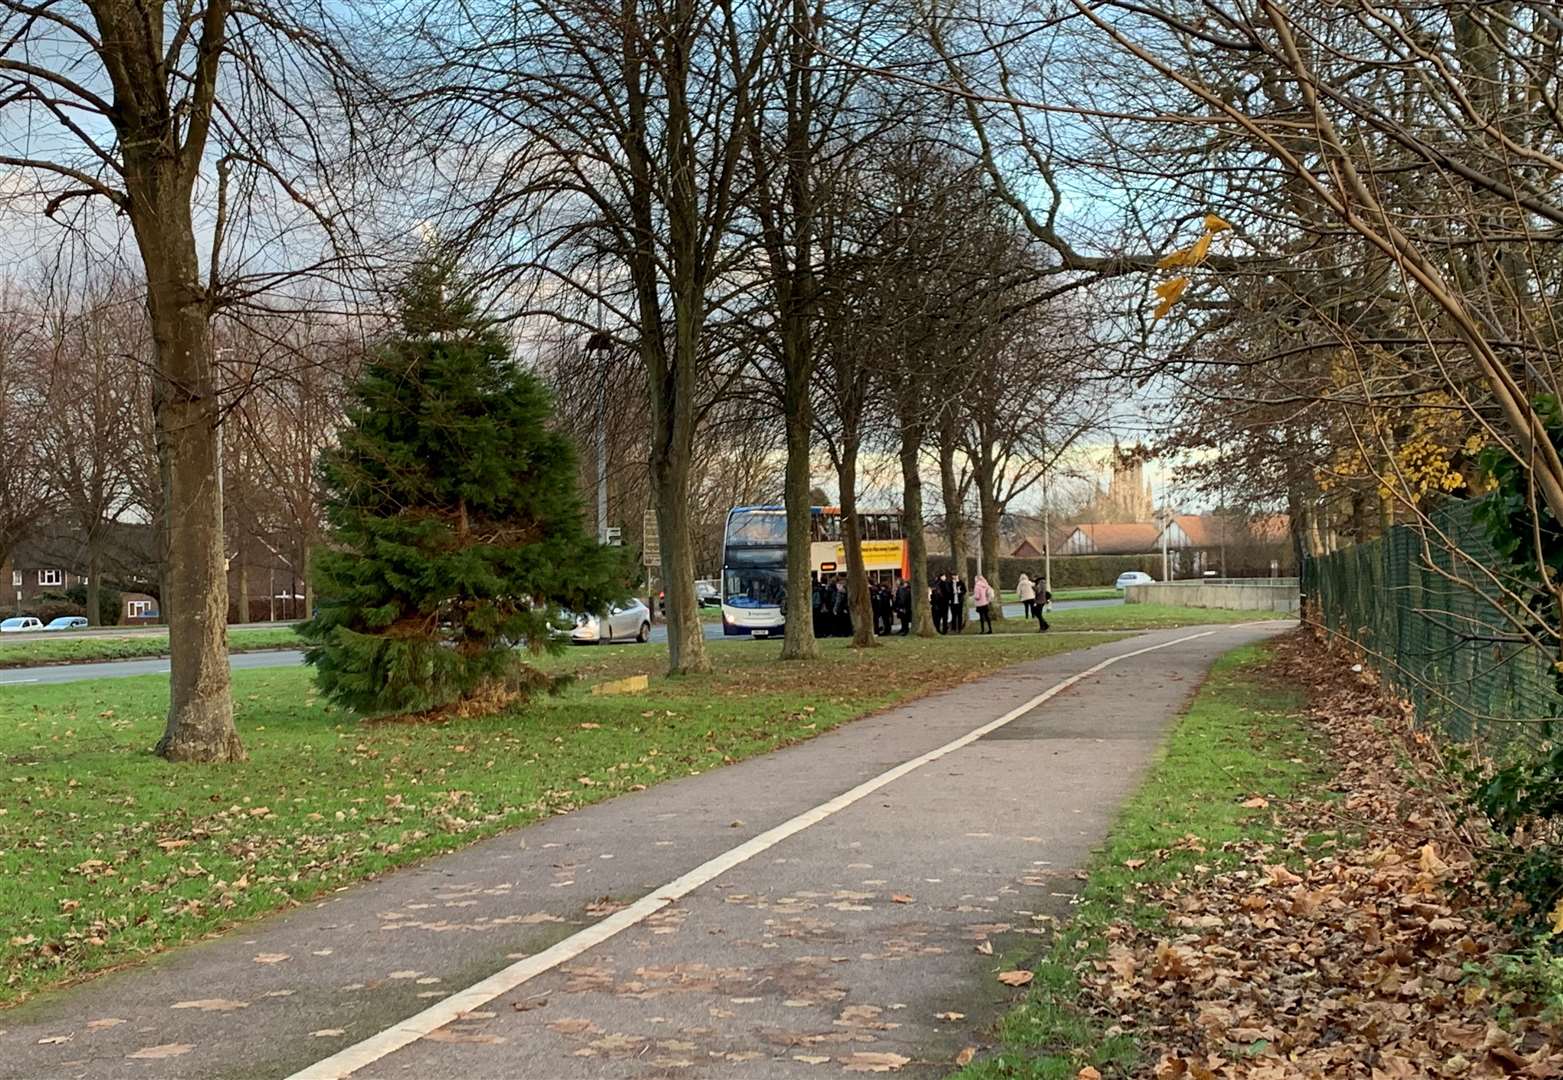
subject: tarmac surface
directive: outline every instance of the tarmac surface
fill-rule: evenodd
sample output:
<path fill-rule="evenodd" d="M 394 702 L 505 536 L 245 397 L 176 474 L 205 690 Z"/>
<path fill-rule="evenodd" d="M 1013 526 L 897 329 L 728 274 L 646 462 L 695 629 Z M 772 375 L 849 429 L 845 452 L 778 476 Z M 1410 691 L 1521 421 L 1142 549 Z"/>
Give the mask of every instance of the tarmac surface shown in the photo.
<path fill-rule="evenodd" d="M 995 978 L 1006 950 L 1037 947 L 1048 917 L 1067 914 L 1085 863 L 1217 655 L 1285 630 L 1287 622 L 1161 631 L 1031 662 L 844 726 L 804 744 L 552 818 L 1 1013 L 0 1077 L 166 1077 L 733 1078 L 818 1077 L 892 1063 L 900 1076 L 943 1077 L 963 1047 L 986 1047 L 992 1023 L 1019 995 Z"/>

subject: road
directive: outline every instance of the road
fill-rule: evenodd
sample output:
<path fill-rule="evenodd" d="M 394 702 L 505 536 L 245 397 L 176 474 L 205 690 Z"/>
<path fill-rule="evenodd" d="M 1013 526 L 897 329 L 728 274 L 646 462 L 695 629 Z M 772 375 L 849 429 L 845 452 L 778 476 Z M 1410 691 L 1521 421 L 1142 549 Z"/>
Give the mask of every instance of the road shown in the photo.
<path fill-rule="evenodd" d="M 608 801 L 490 839 L 7 1012 L 0 1036 L 0 1078 L 242 1077 L 614 1080 L 772 1080 L 893 1069 L 920 1080 L 946 1076 L 961 1048 L 989 1046 L 995 1019 L 1019 997 L 994 977 L 1007 951 L 1035 951 L 1050 918 L 1068 914 L 1082 868 L 1216 656 L 1285 629 L 1277 622 L 1156 632 L 1015 666 L 987 679 L 877 714 L 785 750 Z"/>
<path fill-rule="evenodd" d="M 168 658 L 146 659 L 0 669 L 0 686 L 58 684 L 86 680 L 146 675 L 169 674 Z M 229 660 L 234 670 L 293 666 L 302 663 L 303 652 L 297 650 L 233 653 Z M 1054 603 L 1054 610 L 1122 605 L 1122 599 L 1066 601 Z M 723 638 L 720 623 L 704 623 L 706 639 L 719 640 Z M 658 625 L 652 632 L 652 642 L 665 642 L 667 634 L 665 625 Z M 1006 617 L 1022 618 L 1021 605 L 1013 604 L 1005 608 Z"/>

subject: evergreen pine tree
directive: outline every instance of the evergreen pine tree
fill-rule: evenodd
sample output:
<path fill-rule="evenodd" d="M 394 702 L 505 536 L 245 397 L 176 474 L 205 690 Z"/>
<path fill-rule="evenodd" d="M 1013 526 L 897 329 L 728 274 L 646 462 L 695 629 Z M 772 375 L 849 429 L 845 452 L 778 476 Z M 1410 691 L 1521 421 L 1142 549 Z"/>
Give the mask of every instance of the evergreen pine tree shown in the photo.
<path fill-rule="evenodd" d="M 401 290 L 401 334 L 382 346 L 354 386 L 338 446 L 320 455 L 329 536 L 313 560 L 319 612 L 300 628 L 318 686 L 334 702 L 367 714 L 421 712 L 498 690 L 515 691 L 546 682 L 512 646 L 523 642 L 534 652 L 562 647 L 550 630 L 563 624 L 559 610 L 596 611 L 624 591 L 620 549 L 603 548 L 585 530 L 572 445 L 549 425 L 551 398 L 537 377 L 515 366 L 500 335 L 481 327 L 450 268 L 429 262 L 413 273 Z"/>

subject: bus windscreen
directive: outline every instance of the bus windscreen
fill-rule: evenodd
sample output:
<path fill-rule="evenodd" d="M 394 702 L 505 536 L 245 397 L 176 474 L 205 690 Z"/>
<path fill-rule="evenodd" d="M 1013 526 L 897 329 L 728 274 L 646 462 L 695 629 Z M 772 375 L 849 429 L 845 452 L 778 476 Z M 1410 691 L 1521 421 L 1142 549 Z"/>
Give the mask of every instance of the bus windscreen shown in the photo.
<path fill-rule="evenodd" d="M 723 602 L 729 606 L 741 608 L 779 607 L 784 603 L 786 586 L 786 569 L 751 567 L 728 567 L 724 573 L 723 588 Z"/>

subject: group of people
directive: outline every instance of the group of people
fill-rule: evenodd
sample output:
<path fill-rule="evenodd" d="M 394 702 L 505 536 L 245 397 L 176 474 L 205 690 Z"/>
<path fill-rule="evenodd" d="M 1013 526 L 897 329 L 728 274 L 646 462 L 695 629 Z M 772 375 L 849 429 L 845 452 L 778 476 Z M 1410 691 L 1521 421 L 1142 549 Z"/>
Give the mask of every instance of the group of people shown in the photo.
<path fill-rule="evenodd" d="M 813 585 L 813 609 L 814 629 L 816 637 L 851 636 L 853 631 L 848 591 L 844 576 L 821 582 L 816 575 Z M 870 583 L 870 598 L 876 636 L 887 636 L 893 633 L 896 619 L 900 620 L 902 636 L 909 632 L 911 613 L 911 592 L 909 584 L 902 580 L 897 587 L 888 582 L 875 581 Z"/>
<path fill-rule="evenodd" d="M 974 577 L 970 591 L 960 576 L 944 572 L 930 587 L 929 598 L 935 628 L 939 634 L 962 633 L 967 625 L 966 606 L 968 595 L 979 622 L 979 634 L 993 634 L 993 607 L 1002 605 L 1002 598 L 981 573 Z M 870 599 L 876 636 L 908 635 L 912 612 L 912 593 L 909 581 L 870 581 Z M 853 635 L 848 589 L 843 575 L 822 582 L 816 574 L 812 597 L 814 632 L 817 637 Z M 1025 574 L 1020 575 L 1017 592 L 1028 619 L 1037 618 L 1039 633 L 1050 629 L 1045 613 L 1052 596 L 1045 582 L 1034 582 Z"/>

